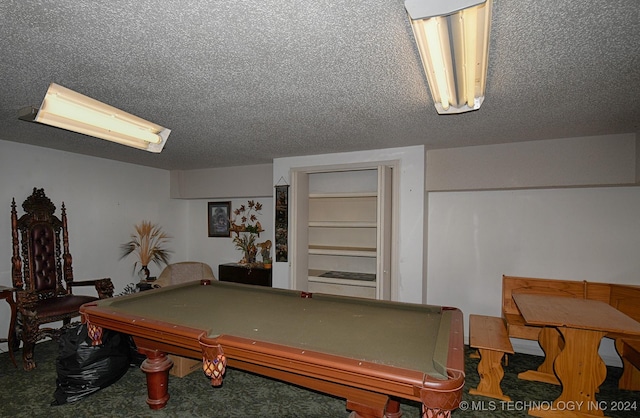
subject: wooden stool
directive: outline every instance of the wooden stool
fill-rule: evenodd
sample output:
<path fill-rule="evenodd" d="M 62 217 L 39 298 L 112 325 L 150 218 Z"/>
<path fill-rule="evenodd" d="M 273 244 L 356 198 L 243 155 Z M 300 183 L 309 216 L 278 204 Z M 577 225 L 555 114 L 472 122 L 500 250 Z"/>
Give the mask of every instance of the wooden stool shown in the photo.
<path fill-rule="evenodd" d="M 505 353 L 513 354 L 514 353 L 503 318 L 472 314 L 469 316 L 470 342 L 470 346 L 477 349 L 480 355 L 480 361 L 478 365 L 478 372 L 480 377 L 480 381 L 477 388 L 468 390 L 470 394 L 489 397 L 506 401 L 511 401 L 510 397 L 503 394 L 500 384 L 504 375 L 504 371 L 501 363 Z"/>

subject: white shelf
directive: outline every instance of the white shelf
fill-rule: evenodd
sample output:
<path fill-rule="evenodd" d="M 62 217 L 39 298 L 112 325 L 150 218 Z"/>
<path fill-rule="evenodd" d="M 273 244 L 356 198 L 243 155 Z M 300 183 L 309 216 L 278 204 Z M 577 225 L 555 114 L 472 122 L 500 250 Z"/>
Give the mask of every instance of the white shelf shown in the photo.
<path fill-rule="evenodd" d="M 330 255 L 339 256 L 362 257 L 372 257 L 374 258 L 378 255 L 375 248 L 361 247 L 349 247 L 331 246 L 309 245 L 309 251 L 308 249 L 310 255 Z"/>
<path fill-rule="evenodd" d="M 362 273 L 338 271 L 316 270 L 308 270 L 308 287 L 310 292 L 319 293 L 337 294 L 347 296 L 367 298 L 376 298 L 377 288 L 378 284 L 374 274 L 366 274 Z"/>
<path fill-rule="evenodd" d="M 354 169 L 347 165 L 343 171 L 338 166 L 326 171 L 295 171 L 293 175 L 295 185 L 292 197 L 297 203 L 293 222 L 296 240 L 292 246 L 300 261 L 294 264 L 293 275 L 294 287 L 309 291 L 358 297 L 389 299 L 389 279 L 390 237 L 391 215 L 390 193 L 391 167 L 376 165 Z"/>
<path fill-rule="evenodd" d="M 346 279 L 327 277 L 322 277 L 311 275 L 314 270 L 310 270 L 309 282 L 316 283 L 331 284 L 347 286 L 354 286 L 368 288 L 376 288 L 377 284 L 376 281 L 366 281 L 360 280 Z"/>
<path fill-rule="evenodd" d="M 374 221 L 309 221 L 309 227 L 335 228 L 376 228 L 378 224 Z"/>
<path fill-rule="evenodd" d="M 360 192 L 338 193 L 309 193 L 309 199 L 324 198 L 354 198 L 373 197 L 377 197 L 377 191 L 373 191 L 371 192 Z"/>

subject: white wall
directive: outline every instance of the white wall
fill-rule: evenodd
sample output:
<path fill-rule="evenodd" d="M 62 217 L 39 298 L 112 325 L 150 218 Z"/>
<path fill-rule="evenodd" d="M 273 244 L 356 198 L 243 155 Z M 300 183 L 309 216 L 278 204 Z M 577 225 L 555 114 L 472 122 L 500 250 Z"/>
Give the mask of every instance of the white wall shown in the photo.
<path fill-rule="evenodd" d="M 640 155 L 635 134 L 619 134 L 585 137 L 557 139 L 504 144 L 433 150 L 427 151 L 426 190 L 431 191 L 469 190 L 537 187 L 614 185 L 632 184 L 636 183 L 637 162 Z"/>
<path fill-rule="evenodd" d="M 120 245 L 128 240 L 135 224 L 144 219 L 159 223 L 167 233 L 174 236 L 169 247 L 175 251 L 171 260 L 181 260 L 186 257 L 187 227 L 187 202 L 169 199 L 169 171 L 155 169 L 0 140 L 0 237 L 0 284 L 11 286 L 11 257 L 12 253 L 10 223 L 11 198 L 15 196 L 19 217 L 23 212 L 21 204 L 31 193 L 34 187 L 43 188 L 56 207 L 58 217 L 61 201 L 66 205 L 69 224 L 70 251 L 73 257 L 74 276 L 78 280 L 103 277 L 111 277 L 117 294 L 128 284 L 139 280 L 132 275 L 133 257 L 120 260 Z M 6 336 L 10 312 L 6 303 L 0 303 L 0 335 Z M 76 288 L 77 293 L 96 294 L 88 289 Z M 153 264 L 150 268 L 152 275 L 158 275 L 159 269 Z"/>
<path fill-rule="evenodd" d="M 632 284 L 640 285 L 640 188 L 635 187 L 593 188 L 452 192 L 429 192 L 428 251 L 428 284 L 427 303 L 451 305 L 462 309 L 467 319 L 470 313 L 501 316 L 501 276 L 505 275 Z M 611 341 L 605 340 L 601 352 L 608 364 L 620 364 Z M 537 344 L 521 340 L 514 340 L 514 348 L 518 351 L 541 354 Z"/>
<path fill-rule="evenodd" d="M 188 170 L 171 170 L 170 175 L 171 198 L 196 199 L 214 197 L 243 198 L 250 198 L 254 196 L 273 196 L 273 185 L 271 177 L 272 171 L 272 164 L 263 164 L 259 165 Z"/>
<path fill-rule="evenodd" d="M 390 161 L 399 161 L 399 173 L 394 172 L 394 176 L 399 176 L 398 204 L 399 214 L 399 225 L 394 245 L 398 255 L 398 272 L 392 280 L 392 298 L 404 302 L 422 303 L 423 287 L 423 261 L 424 255 L 423 238 L 424 220 L 423 216 L 424 194 L 424 162 L 425 152 L 422 146 L 365 151 L 274 159 L 273 179 L 284 179 L 287 184 L 291 184 L 290 171 L 293 168 L 312 167 Z M 290 263 L 274 263 L 274 287 L 291 288 Z"/>
<path fill-rule="evenodd" d="M 237 262 L 242 258 L 242 254 L 234 245 L 231 237 L 208 237 L 207 214 L 208 202 L 231 202 L 231 210 L 235 209 L 251 200 L 262 203 L 263 208 L 258 217 L 265 232 L 256 241 L 263 242 L 268 239 L 273 240 L 273 197 L 272 164 L 262 164 L 260 165 L 190 170 L 174 170 L 170 172 L 170 194 L 172 198 L 185 199 L 187 207 L 186 219 L 188 240 L 186 244 L 186 253 L 191 261 L 200 261 L 209 264 L 217 278 L 219 264 Z"/>
<path fill-rule="evenodd" d="M 635 134 L 621 134 L 427 151 L 426 177 L 428 217 L 427 230 L 427 302 L 461 307 L 467 318 L 470 313 L 501 315 L 501 276 L 505 274 L 518 276 L 640 284 L 640 188 L 614 186 L 636 186 L 640 152 Z M 610 339 L 604 339 L 600 353 L 608 364 L 621 364 Z M 513 339 L 515 351 L 543 354 L 536 342 Z"/>
<path fill-rule="evenodd" d="M 188 219 L 188 233 L 189 239 L 186 250 L 191 260 L 204 262 L 210 265 L 214 271 L 215 276 L 218 277 L 218 264 L 239 262 L 243 255 L 241 251 L 236 249 L 230 237 L 208 237 L 207 220 L 207 202 L 230 201 L 232 210 L 236 209 L 242 204 L 247 204 L 247 199 L 234 199 L 221 197 L 204 200 L 192 200 L 188 201 L 187 215 Z M 265 232 L 256 241 L 263 242 L 269 238 L 274 243 L 274 226 L 273 197 L 256 197 L 251 199 L 264 205 L 262 211 L 257 216 Z"/>

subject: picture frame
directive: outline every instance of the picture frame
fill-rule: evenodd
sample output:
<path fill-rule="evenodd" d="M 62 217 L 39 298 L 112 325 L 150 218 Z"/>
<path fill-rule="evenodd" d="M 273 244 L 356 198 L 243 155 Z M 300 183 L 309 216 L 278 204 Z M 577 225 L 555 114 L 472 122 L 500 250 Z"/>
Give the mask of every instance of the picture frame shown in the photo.
<path fill-rule="evenodd" d="M 208 237 L 230 237 L 231 235 L 230 229 L 231 209 L 231 201 L 225 201 L 221 202 L 208 202 Z"/>

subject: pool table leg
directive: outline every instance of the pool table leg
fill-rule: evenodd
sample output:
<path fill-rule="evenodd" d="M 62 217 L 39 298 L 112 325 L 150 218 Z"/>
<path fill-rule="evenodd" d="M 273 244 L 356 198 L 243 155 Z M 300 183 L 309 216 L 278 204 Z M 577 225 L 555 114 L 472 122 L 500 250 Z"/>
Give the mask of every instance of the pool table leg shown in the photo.
<path fill-rule="evenodd" d="M 152 410 L 156 410 L 164 408 L 169 400 L 168 385 L 169 370 L 173 366 L 173 362 L 165 353 L 155 350 L 147 349 L 138 347 L 138 351 L 147 357 L 139 368 L 146 374 L 148 397 L 146 402 Z"/>
<path fill-rule="evenodd" d="M 385 418 L 400 418 L 402 415 L 402 413 L 399 400 L 393 399 L 389 399 L 385 412 Z"/>

